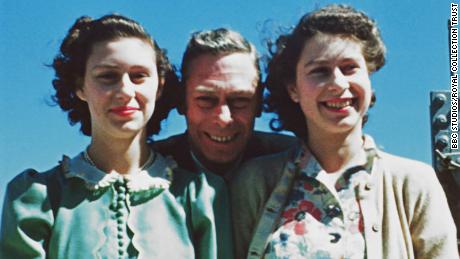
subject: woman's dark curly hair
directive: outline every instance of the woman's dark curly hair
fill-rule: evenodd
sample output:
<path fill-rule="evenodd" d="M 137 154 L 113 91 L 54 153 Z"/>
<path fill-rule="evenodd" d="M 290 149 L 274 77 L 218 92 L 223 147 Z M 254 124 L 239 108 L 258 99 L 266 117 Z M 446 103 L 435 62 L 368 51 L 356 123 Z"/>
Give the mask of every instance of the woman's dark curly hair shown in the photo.
<path fill-rule="evenodd" d="M 162 91 L 161 97 L 157 99 L 154 113 L 147 125 L 147 135 L 148 137 L 159 132 L 161 127 L 161 121 L 166 118 L 170 110 L 175 107 L 176 103 L 175 93 L 178 86 L 178 79 L 174 68 L 170 63 L 166 55 L 166 51 L 160 48 L 156 42 L 144 29 L 140 24 L 135 21 L 121 15 L 115 14 L 110 14 L 95 20 L 87 16 L 83 16 L 77 19 L 73 26 L 69 30 L 60 47 L 60 51 L 53 61 L 52 67 L 55 69 L 55 77 L 52 83 L 56 92 L 52 97 L 53 101 L 60 106 L 62 110 L 68 112 L 68 118 L 71 125 L 81 123 L 81 132 L 87 136 L 91 136 L 91 122 L 89 109 L 87 103 L 79 99 L 75 91 L 82 88 L 84 79 L 87 60 L 95 43 L 123 38 L 128 38 L 132 37 L 140 39 L 151 45 L 155 52 L 159 81 L 158 91 Z"/>
<path fill-rule="evenodd" d="M 303 16 L 295 27 L 292 32 L 279 36 L 275 43 L 268 42 L 268 47 L 271 56 L 268 62 L 266 84 L 269 93 L 265 101 L 266 105 L 265 110 L 269 112 L 273 112 L 277 113 L 278 117 L 271 120 L 270 125 L 271 129 L 276 131 L 285 130 L 292 131 L 298 138 L 307 139 L 307 134 L 306 119 L 298 103 L 293 102 L 290 97 L 287 90 L 288 85 L 295 82 L 296 78 L 296 66 L 306 41 L 310 39 L 319 33 L 331 34 L 354 39 L 362 44 L 362 50 L 369 72 L 372 73 L 380 69 L 385 64 L 385 54 L 386 50 L 375 22 L 364 13 L 356 10 L 350 6 L 340 5 L 330 5 Z M 371 107 L 376 101 L 374 93 L 371 102 Z M 363 119 L 363 125 L 367 120 L 367 114 Z"/>

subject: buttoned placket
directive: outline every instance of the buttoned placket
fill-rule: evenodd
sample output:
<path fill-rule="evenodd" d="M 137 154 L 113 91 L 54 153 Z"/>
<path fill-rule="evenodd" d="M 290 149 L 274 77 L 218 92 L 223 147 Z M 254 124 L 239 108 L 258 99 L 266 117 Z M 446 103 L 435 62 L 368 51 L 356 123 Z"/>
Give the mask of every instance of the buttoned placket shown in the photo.
<path fill-rule="evenodd" d="M 358 197 L 360 201 L 363 215 L 364 233 L 366 244 L 366 254 L 367 258 L 382 258 L 382 227 L 381 225 L 383 213 L 383 195 L 381 190 L 382 178 L 382 173 L 379 167 L 379 160 L 375 159 L 372 164 L 372 168 L 371 177 L 365 182 L 358 184 Z"/>
<path fill-rule="evenodd" d="M 122 259 L 129 257 L 127 252 L 130 241 L 128 234 L 127 224 L 129 213 L 129 194 L 126 179 L 119 177 L 112 187 L 113 191 L 113 198 L 112 203 L 110 207 L 114 220 L 115 218 L 116 224 L 117 250 L 118 258 Z"/>
<path fill-rule="evenodd" d="M 339 225 L 342 230 L 346 232 L 349 227 L 354 224 L 358 224 L 356 221 L 360 219 L 360 212 L 358 207 L 353 206 L 354 210 L 347 210 L 348 207 L 343 204 L 340 191 L 336 189 L 332 190 L 324 183 L 318 178 L 312 177 L 308 177 L 311 179 L 301 181 L 303 180 L 298 181 L 298 183 L 303 184 L 304 181 L 316 181 L 321 186 L 317 188 L 322 191 L 324 196 L 323 200 L 329 201 L 328 203 L 324 203 L 323 211 L 325 211 L 327 216 L 332 220 L 337 219 L 335 223 Z M 350 242 L 353 242 L 348 235 L 342 236 L 338 233 L 329 233 L 334 237 L 331 241 L 331 243 L 336 243 L 341 242 L 344 249 L 347 250 L 350 246 Z M 356 188 L 352 188 L 344 191 L 349 192 L 353 192 L 355 196 L 359 186 L 355 184 Z M 353 172 L 353 176 L 361 172 L 358 172 L 366 169 L 362 167 L 362 169 L 354 173 Z M 350 182 L 345 183 L 348 185 L 353 184 Z M 332 196 L 332 198 L 328 196 Z M 364 242 L 364 236 L 363 239 Z"/>
<path fill-rule="evenodd" d="M 250 244 L 247 258 L 261 258 L 264 254 L 267 241 L 278 223 L 280 216 L 288 198 L 289 192 L 292 188 L 297 171 L 299 154 L 294 162 L 288 162 L 283 170 L 284 172 L 278 184 L 267 201 L 258 223 L 254 231 L 254 235 Z M 374 254 L 378 249 L 375 245 L 375 238 L 369 236 L 369 230 L 374 235 L 379 235 L 381 231 L 380 226 L 377 222 L 378 209 L 374 208 L 371 204 L 378 204 L 378 202 L 373 201 L 375 197 L 375 189 L 374 187 L 376 179 L 375 172 L 376 171 L 374 157 L 375 156 L 379 157 L 377 153 L 368 153 L 369 149 L 365 149 L 367 154 L 372 154 L 372 159 L 366 164 L 370 168 L 365 168 L 370 174 L 369 180 L 364 183 L 359 183 L 355 190 L 363 208 L 362 211 L 364 221 L 365 251 L 368 256 Z M 342 214 L 343 220 L 352 221 L 359 217 L 359 215 L 350 214 L 348 219 Z M 373 193 L 372 198 L 368 198 L 368 193 Z M 373 222 L 371 227 L 369 227 L 369 221 Z"/>

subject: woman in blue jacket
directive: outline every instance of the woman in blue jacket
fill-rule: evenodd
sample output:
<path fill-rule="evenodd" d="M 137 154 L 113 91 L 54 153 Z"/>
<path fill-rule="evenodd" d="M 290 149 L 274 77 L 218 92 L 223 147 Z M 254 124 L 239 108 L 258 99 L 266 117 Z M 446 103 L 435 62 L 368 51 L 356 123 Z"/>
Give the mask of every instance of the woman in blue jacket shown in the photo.
<path fill-rule="evenodd" d="M 54 100 L 67 113 L 71 124 L 80 123 L 82 132 L 91 137 L 91 142 L 85 150 L 73 158 L 64 156 L 59 165 L 47 172 L 39 173 L 32 169 L 27 170 L 16 177 L 9 183 L 3 208 L 1 231 L 1 258 L 218 258 L 212 205 L 214 194 L 203 176 L 186 172 L 176 167 L 174 162 L 163 157 L 148 146 L 147 140 L 160 129 L 160 121 L 165 117 L 173 104 L 171 97 L 177 83 L 176 75 L 164 52 L 138 23 L 121 15 L 108 15 L 94 20 L 89 17 L 80 17 L 68 32 L 52 65 L 56 74 L 53 83 L 55 91 Z"/>

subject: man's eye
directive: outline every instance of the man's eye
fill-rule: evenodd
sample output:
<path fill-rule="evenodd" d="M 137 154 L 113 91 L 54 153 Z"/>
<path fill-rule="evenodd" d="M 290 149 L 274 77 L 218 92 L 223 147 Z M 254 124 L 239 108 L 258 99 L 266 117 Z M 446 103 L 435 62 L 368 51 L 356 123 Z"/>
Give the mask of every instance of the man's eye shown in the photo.
<path fill-rule="evenodd" d="M 202 96 L 201 97 L 197 97 L 196 100 L 199 107 L 204 108 L 211 108 L 215 106 L 217 104 L 218 100 L 217 98 Z"/>
<path fill-rule="evenodd" d="M 232 108 L 241 109 L 248 107 L 251 102 L 251 100 L 250 98 L 242 97 L 238 97 L 240 98 L 236 98 L 229 100 L 230 105 Z"/>

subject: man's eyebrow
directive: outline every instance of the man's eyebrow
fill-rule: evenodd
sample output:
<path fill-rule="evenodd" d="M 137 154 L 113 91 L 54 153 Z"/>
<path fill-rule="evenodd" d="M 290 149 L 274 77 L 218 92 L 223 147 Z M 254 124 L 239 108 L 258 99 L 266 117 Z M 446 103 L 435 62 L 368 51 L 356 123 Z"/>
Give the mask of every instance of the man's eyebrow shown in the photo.
<path fill-rule="evenodd" d="M 240 91 L 236 91 L 229 93 L 230 98 L 231 97 L 251 97 L 255 95 L 256 91 L 244 90 L 238 90 Z"/>
<path fill-rule="evenodd" d="M 211 87 L 201 86 L 197 86 L 194 91 L 196 92 L 205 93 L 215 93 L 216 91 L 215 89 Z"/>

